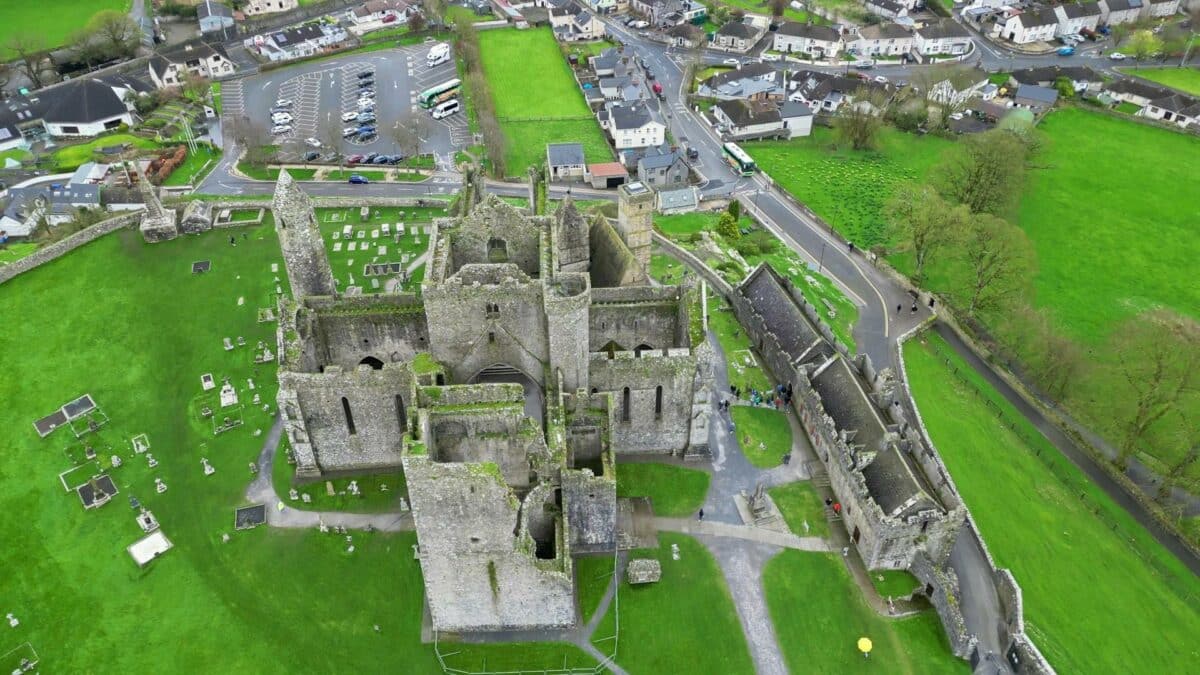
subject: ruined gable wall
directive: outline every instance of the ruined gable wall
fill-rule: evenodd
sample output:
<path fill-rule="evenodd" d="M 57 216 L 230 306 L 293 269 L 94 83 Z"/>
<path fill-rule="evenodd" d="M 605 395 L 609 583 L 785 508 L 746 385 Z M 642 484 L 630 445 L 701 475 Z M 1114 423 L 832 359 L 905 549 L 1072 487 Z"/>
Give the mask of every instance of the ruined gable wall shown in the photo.
<path fill-rule="evenodd" d="M 610 436 L 612 449 L 616 454 L 659 453 L 680 451 L 686 448 L 688 443 L 696 365 L 695 358 L 688 349 L 671 349 L 665 357 L 659 352 L 648 352 L 637 358 L 630 352 L 617 352 L 612 359 L 605 353 L 592 353 L 588 376 L 594 390 L 611 392 L 616 414 Z M 661 413 L 656 414 L 656 389 L 662 387 Z M 629 407 L 626 415 L 624 389 L 629 388 Z"/>
<path fill-rule="evenodd" d="M 520 370 L 537 382 L 544 382 L 544 366 L 548 357 L 547 331 L 540 283 L 506 283 L 494 286 L 463 286 L 452 283 L 426 286 L 424 297 L 429 333 L 429 343 L 434 357 L 448 367 L 454 382 L 466 382 L 484 368 L 498 364 L 508 364 Z M 497 305 L 498 312 L 488 313 L 488 304 Z"/>

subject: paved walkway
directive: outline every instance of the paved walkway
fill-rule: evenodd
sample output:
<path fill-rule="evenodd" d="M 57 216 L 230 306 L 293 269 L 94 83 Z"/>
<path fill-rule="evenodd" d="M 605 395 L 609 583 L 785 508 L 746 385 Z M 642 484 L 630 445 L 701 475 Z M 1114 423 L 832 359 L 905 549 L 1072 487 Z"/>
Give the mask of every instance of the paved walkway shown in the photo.
<path fill-rule="evenodd" d="M 743 525 L 734 525 L 706 520 L 702 521 L 696 519 L 655 517 L 652 522 L 657 529 L 688 534 L 693 536 L 700 535 L 725 539 L 737 539 L 770 545 L 775 547 L 815 552 L 829 552 L 833 550 L 828 540 L 820 537 L 801 537 L 791 533 L 785 533 L 758 527 Z"/>

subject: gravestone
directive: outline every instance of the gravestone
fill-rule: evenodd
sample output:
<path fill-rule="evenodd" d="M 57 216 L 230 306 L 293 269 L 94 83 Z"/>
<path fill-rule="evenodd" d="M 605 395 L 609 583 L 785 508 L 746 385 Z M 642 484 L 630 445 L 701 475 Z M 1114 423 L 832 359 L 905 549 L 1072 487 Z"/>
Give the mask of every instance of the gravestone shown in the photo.
<path fill-rule="evenodd" d="M 639 558 L 631 560 L 627 563 L 626 574 L 629 583 L 634 585 L 652 583 L 658 582 L 661 578 L 662 571 L 660 562 L 656 559 Z"/>

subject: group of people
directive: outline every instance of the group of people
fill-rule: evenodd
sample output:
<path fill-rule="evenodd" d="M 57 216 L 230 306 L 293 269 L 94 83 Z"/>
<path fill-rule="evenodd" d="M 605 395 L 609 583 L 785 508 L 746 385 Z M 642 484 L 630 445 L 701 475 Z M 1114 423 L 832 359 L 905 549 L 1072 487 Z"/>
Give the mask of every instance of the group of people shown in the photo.
<path fill-rule="evenodd" d="M 773 390 L 761 390 L 750 388 L 748 394 L 748 401 L 752 406 L 767 405 L 777 410 L 781 410 L 791 402 L 793 391 L 792 384 L 777 384 Z M 743 392 L 737 385 L 731 385 L 730 390 L 735 399 L 740 399 Z M 729 401 L 725 400 L 723 404 L 724 409 L 728 411 Z"/>

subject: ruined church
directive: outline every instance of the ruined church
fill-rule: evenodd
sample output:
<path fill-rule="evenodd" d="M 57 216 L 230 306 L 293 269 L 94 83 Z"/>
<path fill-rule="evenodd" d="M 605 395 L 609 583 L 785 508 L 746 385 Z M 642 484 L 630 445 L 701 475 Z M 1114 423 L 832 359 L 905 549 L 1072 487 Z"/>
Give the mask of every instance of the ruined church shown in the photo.
<path fill-rule="evenodd" d="M 336 286 L 310 199 L 283 170 L 272 203 L 293 297 L 280 299 L 278 402 L 299 480 L 402 469 L 406 477 L 432 625 L 436 631 L 459 632 L 560 628 L 576 624 L 572 555 L 611 552 L 618 543 L 615 456 L 631 454 L 705 453 L 709 442 L 710 372 L 700 313 L 700 292 L 690 286 L 652 285 L 648 277 L 654 194 L 638 182 L 621 187 L 617 220 L 582 215 L 568 199 L 553 216 L 533 216 L 492 196 L 468 208 L 463 216 L 434 220 L 424 282 L 419 293 L 363 294 Z"/>

